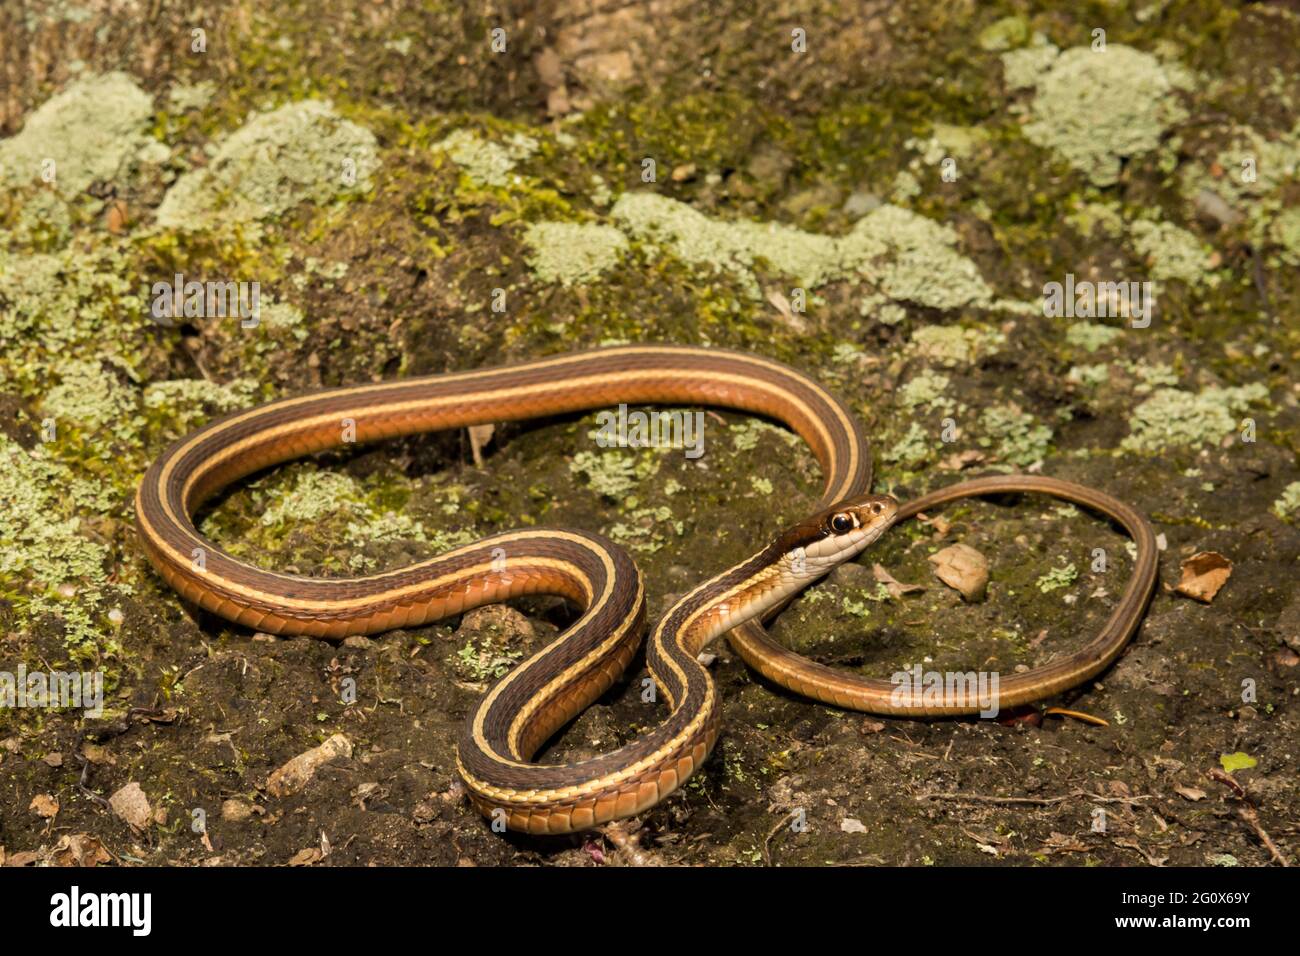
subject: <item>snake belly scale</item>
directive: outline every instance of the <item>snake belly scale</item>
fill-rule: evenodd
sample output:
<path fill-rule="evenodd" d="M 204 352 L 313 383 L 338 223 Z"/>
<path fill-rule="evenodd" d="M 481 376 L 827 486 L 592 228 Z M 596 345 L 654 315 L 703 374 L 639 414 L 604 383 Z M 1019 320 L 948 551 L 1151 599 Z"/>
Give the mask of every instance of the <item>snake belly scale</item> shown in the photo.
<path fill-rule="evenodd" d="M 560 595 L 583 609 L 577 621 L 554 642 L 514 668 L 491 688 L 463 729 L 457 763 L 475 806 L 514 829 L 535 833 L 569 832 L 642 811 L 682 784 L 708 754 L 718 734 L 718 696 L 709 673 L 694 659 L 703 645 L 724 632 L 747 661 L 771 679 L 821 700 L 875 712 L 925 715 L 924 709 L 884 710 L 881 683 L 830 670 L 775 646 L 759 623 L 807 584 L 866 546 L 897 518 L 970 494 L 1034 490 L 1072 499 L 1119 520 L 1138 541 L 1138 559 L 1128 587 L 1102 635 L 1040 680 L 1032 670 L 1013 689 L 1025 699 L 1047 696 L 1100 671 L 1116 657 L 1136 627 L 1155 580 L 1153 535 L 1143 516 L 1099 492 L 1047 478 L 1008 476 L 945 488 L 899 509 L 891 497 L 869 495 L 872 460 L 858 421 L 840 401 L 811 379 L 773 360 L 725 350 L 647 345 L 590 350 L 517 365 L 336 389 L 278 401 L 220 418 L 170 446 L 148 469 L 136 496 L 137 525 L 145 553 L 166 582 L 192 604 L 252 629 L 333 639 L 419 625 L 526 594 Z M 601 536 L 571 529 L 536 528 L 499 534 L 401 569 L 357 577 L 315 578 L 267 571 L 238 560 L 198 533 L 193 514 L 222 489 L 257 470 L 345 444 L 345 436 L 362 444 L 408 434 L 591 410 L 621 403 L 709 405 L 765 416 L 788 425 L 809 444 L 826 478 L 819 511 L 746 561 L 700 585 L 674 606 L 650 637 L 646 660 L 672 711 L 663 723 L 615 751 L 571 765 L 542 765 L 530 759 L 551 736 L 614 684 L 636 654 L 645 628 L 645 588 L 632 558 Z M 956 702 L 944 714 L 976 711 Z"/>

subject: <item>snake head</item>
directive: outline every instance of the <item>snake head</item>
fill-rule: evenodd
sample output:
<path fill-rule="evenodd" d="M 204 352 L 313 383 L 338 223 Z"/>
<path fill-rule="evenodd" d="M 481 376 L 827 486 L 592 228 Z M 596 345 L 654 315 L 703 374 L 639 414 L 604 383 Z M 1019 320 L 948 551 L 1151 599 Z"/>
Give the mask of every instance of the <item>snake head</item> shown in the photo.
<path fill-rule="evenodd" d="M 894 521 L 899 505 L 897 500 L 887 495 L 866 494 L 844 500 L 790 528 L 778 538 L 775 547 L 787 555 L 793 571 L 801 577 L 819 577 L 845 561 L 852 559 L 880 536 Z"/>

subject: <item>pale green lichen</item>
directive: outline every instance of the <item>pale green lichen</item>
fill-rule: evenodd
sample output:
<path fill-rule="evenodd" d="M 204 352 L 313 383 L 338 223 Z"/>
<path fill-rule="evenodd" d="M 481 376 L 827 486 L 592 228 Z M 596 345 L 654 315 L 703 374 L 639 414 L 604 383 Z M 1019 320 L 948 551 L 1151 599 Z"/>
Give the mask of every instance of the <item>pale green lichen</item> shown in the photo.
<path fill-rule="evenodd" d="M 1267 400 L 1268 390 L 1263 384 L 1253 383 L 1245 386 L 1224 388 L 1215 386 L 1206 388 L 1197 393 L 1171 388 L 1157 388 L 1149 398 L 1137 406 L 1129 420 L 1130 434 L 1121 444 L 1121 448 L 1129 451 L 1158 452 L 1171 447 L 1196 446 L 1217 442 L 1231 434 L 1239 425 L 1238 417 L 1250 404 Z"/>
<path fill-rule="evenodd" d="M 992 448 L 998 461 L 1020 466 L 1028 466 L 1042 461 L 1048 452 L 1053 432 L 1048 426 L 1038 424 L 1034 418 L 1014 403 L 988 407 L 980 415 L 980 427 L 984 434 L 977 441 L 983 447 Z"/>
<path fill-rule="evenodd" d="M 138 411 L 138 392 L 119 383 L 118 377 L 97 361 L 71 360 L 55 367 L 60 382 L 48 390 L 40 403 L 40 411 L 58 425 L 69 422 L 87 431 L 96 432 L 107 431 L 121 440 L 130 441 L 135 439 L 144 422 Z"/>
<path fill-rule="evenodd" d="M 635 498 L 632 493 L 640 482 L 653 475 L 658 468 L 658 459 L 620 449 L 605 449 L 599 452 L 583 451 L 575 454 L 569 466 L 571 472 L 585 476 L 591 489 L 604 497 L 613 501 L 626 503 L 628 507 L 635 507 Z"/>
<path fill-rule="evenodd" d="M 529 225 L 523 239 L 528 248 L 527 260 L 538 278 L 545 282 L 557 282 L 565 286 L 590 282 L 618 263 L 630 246 L 621 230 L 607 225 L 558 222 L 543 222 Z"/>
<path fill-rule="evenodd" d="M 1093 389 L 1098 388 L 1108 383 L 1110 366 L 1104 363 L 1072 366 L 1068 371 L 1066 377 L 1069 382 Z"/>
<path fill-rule="evenodd" d="M 515 165 L 531 156 L 538 148 L 537 141 L 518 132 L 499 143 L 485 138 L 469 130 L 456 130 L 434 146 L 444 151 L 465 173 L 471 180 L 480 185 L 503 187 L 509 185 Z"/>
<path fill-rule="evenodd" d="M 257 382 L 252 379 L 237 379 L 225 384 L 214 383 L 204 379 L 180 379 L 155 382 L 146 386 L 143 399 L 146 408 L 165 408 L 179 406 L 208 406 L 217 412 L 226 412 L 248 407 L 257 391 Z"/>
<path fill-rule="evenodd" d="M 126 262 L 115 250 L 66 250 L 56 253 L 15 256 L 0 250 L 0 351 L 0 386 L 12 381 L 19 390 L 33 395 L 48 388 L 56 365 L 78 355 L 104 355 L 107 343 L 130 341 L 147 323 L 143 301 L 126 277 Z M 130 370 L 137 358 L 132 349 L 116 355 L 114 359 Z"/>
<path fill-rule="evenodd" d="M 170 420 L 171 430 L 175 433 L 185 432 L 205 422 L 211 414 L 225 413 L 245 408 L 255 403 L 259 384 L 253 379 L 244 378 L 221 384 L 202 379 L 185 379 L 161 381 L 148 384 L 143 391 L 143 405 L 146 410 L 163 414 Z"/>
<path fill-rule="evenodd" d="M 1132 224 L 1130 232 L 1135 250 L 1151 263 L 1151 277 L 1158 280 L 1179 280 L 1195 286 L 1206 279 L 1206 269 L 1210 252 L 1194 234 L 1172 223 L 1141 220 Z"/>
<path fill-rule="evenodd" d="M 1045 72 L 1033 79 L 1036 94 L 1030 108 L 1030 122 L 1023 127 L 1025 136 L 1038 145 L 1056 152 L 1097 186 L 1111 185 L 1118 180 L 1122 160 L 1155 150 L 1165 132 L 1188 115 L 1176 96 L 1176 90 L 1191 85 L 1186 71 L 1163 64 L 1152 55 L 1121 44 L 1108 44 L 1101 52 L 1087 46 L 1068 49 L 1056 57 L 1045 57 Z"/>
<path fill-rule="evenodd" d="M 1280 257 L 1288 266 L 1300 266 L 1300 206 L 1286 210 L 1278 215 L 1269 228 L 1269 236 L 1281 250 Z"/>
<path fill-rule="evenodd" d="M 811 289 L 839 279 L 859 279 L 872 283 L 892 299 L 943 309 L 991 305 L 993 296 L 975 264 L 955 250 L 959 239 L 953 229 L 896 206 L 881 205 L 857 221 L 848 235 L 837 237 L 815 234 L 775 222 L 716 220 L 672 198 L 641 192 L 621 195 L 610 213 L 616 223 L 633 238 L 665 250 L 692 266 L 732 274 L 757 298 L 761 293 L 754 269 L 761 263 Z"/>
<path fill-rule="evenodd" d="M 72 645 L 96 639 L 97 633 L 95 614 L 108 580 L 105 565 L 111 552 L 82 531 L 82 521 L 89 511 L 104 511 L 110 504 L 103 489 L 73 475 L 67 468 L 49 459 L 43 447 L 27 451 L 0 433 L 0 596 L 13 603 L 20 626 L 26 626 L 51 613 L 63 621 L 66 641 Z"/>
<path fill-rule="evenodd" d="M 1073 211 L 1066 216 L 1066 221 L 1084 237 L 1089 237 L 1098 230 L 1104 237 L 1117 238 L 1122 235 L 1124 228 L 1124 219 L 1119 209 L 1112 205 L 1096 202 L 1084 202 L 1075 207 Z"/>
<path fill-rule="evenodd" d="M 1078 572 L 1074 562 L 1063 566 L 1054 567 L 1037 579 L 1036 584 L 1040 592 L 1046 593 L 1066 587 L 1074 583 L 1078 576 Z"/>
<path fill-rule="evenodd" d="M 997 350 L 1005 341 L 1005 335 L 995 330 L 980 328 L 964 328 L 956 326 L 923 326 L 914 331 L 910 344 L 918 356 L 946 367 L 953 367 L 971 364 L 980 358 Z"/>
<path fill-rule="evenodd" d="M 1290 483 L 1284 490 L 1282 494 L 1272 506 L 1273 512 L 1280 518 L 1285 519 L 1300 512 L 1300 481 Z"/>
<path fill-rule="evenodd" d="M 83 77 L 44 103 L 28 117 L 20 133 L 0 142 L 0 181 L 10 186 L 52 181 L 59 192 L 69 197 L 81 193 L 96 180 L 114 180 L 145 141 L 145 133 L 153 108 L 151 98 L 123 71 Z"/>
<path fill-rule="evenodd" d="M 1089 352 L 1095 352 L 1108 345 L 1123 334 L 1122 329 L 1091 322 L 1076 322 L 1067 327 L 1066 338 L 1067 343 L 1085 349 Z"/>
<path fill-rule="evenodd" d="M 884 450 L 882 457 L 888 462 L 901 464 L 906 467 L 915 467 L 930 458 L 932 453 L 932 444 L 929 434 L 916 422 L 910 424 L 907 432 L 895 444 Z"/>
<path fill-rule="evenodd" d="M 176 112 L 184 112 L 194 109 L 200 109 L 208 104 L 216 92 L 216 83 L 207 79 L 193 84 L 177 84 L 168 91 L 168 108 Z"/>
<path fill-rule="evenodd" d="M 351 477 L 339 472 L 310 470 L 300 473 L 291 487 L 273 504 L 264 511 L 260 519 L 261 525 L 270 526 L 313 522 L 337 513 L 355 511 L 362 494 L 361 489 Z"/>
<path fill-rule="evenodd" d="M 638 508 L 630 513 L 628 522 L 616 522 L 604 531 L 609 537 L 630 549 L 642 553 L 653 553 L 659 551 L 669 541 L 663 532 L 666 528 L 679 537 L 685 533 L 685 522 L 673 518 L 671 510 L 665 506 Z"/>
<path fill-rule="evenodd" d="M 204 228 L 218 214 L 223 220 L 250 221 L 277 215 L 305 201 L 323 203 L 346 193 L 363 193 L 372 187 L 372 177 L 379 164 L 377 142 L 370 131 L 339 116 L 327 103 L 306 99 L 254 117 L 222 142 L 207 167 L 183 175 L 168 191 L 155 215 L 160 226 L 171 228 Z"/>
<path fill-rule="evenodd" d="M 949 377 L 940 373 L 929 370 L 924 370 L 905 383 L 899 391 L 899 402 L 906 409 L 913 410 L 919 407 L 948 412 L 955 408 L 955 402 L 944 394 L 950 383 Z"/>
<path fill-rule="evenodd" d="M 1006 85 L 1011 89 L 1021 89 L 1033 87 L 1051 66 L 1059 54 L 1059 48 L 1049 43 L 1040 35 L 1035 35 L 1033 45 L 1003 53 L 1001 57 Z"/>

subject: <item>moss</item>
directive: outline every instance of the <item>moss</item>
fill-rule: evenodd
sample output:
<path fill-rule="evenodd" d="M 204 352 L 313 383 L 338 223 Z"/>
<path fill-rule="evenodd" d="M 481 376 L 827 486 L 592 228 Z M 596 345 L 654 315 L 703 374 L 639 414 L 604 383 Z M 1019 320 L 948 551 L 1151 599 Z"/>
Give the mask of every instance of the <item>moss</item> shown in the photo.
<path fill-rule="evenodd" d="M 0 181 L 10 185 L 22 185 L 42 180 L 42 164 L 51 159 L 55 164 L 55 189 L 69 197 L 82 193 L 96 180 L 114 180 L 129 158 L 146 142 L 144 134 L 153 111 L 152 100 L 126 73 L 113 72 L 87 76 L 75 81 L 32 113 L 19 134 L 0 142 Z"/>
<path fill-rule="evenodd" d="M 1116 206 L 1099 202 L 1085 202 L 1079 204 L 1072 212 L 1067 215 L 1066 220 L 1082 237 L 1089 238 L 1099 232 L 1102 237 L 1119 238 L 1124 232 L 1124 222 L 1122 213 Z"/>
<path fill-rule="evenodd" d="M 1269 390 L 1261 383 L 1237 387 L 1210 387 L 1194 393 L 1172 388 L 1159 388 L 1135 409 L 1129 420 L 1130 434 L 1120 445 L 1126 451 L 1157 452 L 1173 447 L 1198 446 L 1219 441 L 1233 432 L 1239 424 L 1236 416 L 1244 412 L 1250 404 L 1267 400 Z"/>
<path fill-rule="evenodd" d="M 1100 53 L 1089 47 L 1076 47 L 1044 60 L 1045 72 L 1033 79 L 1035 95 L 1030 108 L 1030 122 L 1023 127 L 1025 136 L 1038 145 L 1056 152 L 1097 186 L 1106 186 L 1118 181 L 1122 160 L 1155 150 L 1165 131 L 1188 115 L 1175 95 L 1177 88 L 1190 85 L 1185 71 L 1164 66 L 1153 55 L 1113 42 Z"/>
<path fill-rule="evenodd" d="M 603 273 L 617 265 L 630 246 L 626 238 L 617 228 L 603 225 L 556 222 L 543 222 L 528 226 L 523 240 L 529 249 L 528 261 L 537 277 L 544 282 L 557 282 L 566 286 L 594 281 Z"/>
<path fill-rule="evenodd" d="M 1141 220 L 1132 224 L 1130 232 L 1135 250 L 1151 263 L 1151 277 L 1157 280 L 1179 280 L 1194 286 L 1206 280 L 1209 251 L 1193 233 L 1171 223 Z"/>
<path fill-rule="evenodd" d="M 1026 44 L 1030 38 L 1030 27 L 1028 21 L 1022 16 L 1008 16 L 1000 19 L 981 30 L 977 37 L 977 42 L 981 49 L 994 52 L 1012 49 Z"/>
<path fill-rule="evenodd" d="M 1274 503 L 1272 507 L 1273 512 L 1280 518 L 1286 519 L 1300 512 L 1300 481 L 1290 483 L 1284 490 L 1282 494 Z"/>
<path fill-rule="evenodd" d="M 279 214 L 305 201 L 322 203 L 341 195 L 363 193 L 371 188 L 373 175 L 378 166 L 378 147 L 373 133 L 339 116 L 327 103 L 307 99 L 252 118 L 220 144 L 208 166 L 183 175 L 168 191 L 156 213 L 158 225 L 169 228 L 202 228 L 219 216 L 222 221 L 250 221 Z"/>

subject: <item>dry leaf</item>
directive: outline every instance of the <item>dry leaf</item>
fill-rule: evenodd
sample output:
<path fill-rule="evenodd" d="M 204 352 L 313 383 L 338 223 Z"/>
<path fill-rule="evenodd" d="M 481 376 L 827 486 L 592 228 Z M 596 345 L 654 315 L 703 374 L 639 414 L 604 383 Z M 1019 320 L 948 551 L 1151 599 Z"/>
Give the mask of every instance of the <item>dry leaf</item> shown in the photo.
<path fill-rule="evenodd" d="M 897 599 L 907 593 L 917 592 L 925 590 L 924 586 L 913 584 L 905 584 L 896 580 L 881 564 L 875 563 L 871 568 L 876 581 L 884 585 L 891 596 Z"/>
<path fill-rule="evenodd" d="M 114 813 L 136 830 L 143 830 L 151 822 L 153 815 L 148 799 L 139 784 L 135 782 L 129 782 L 109 797 L 109 804 Z"/>
<path fill-rule="evenodd" d="M 840 827 L 843 833 L 866 833 L 867 829 L 861 821 L 855 818 L 846 818 L 841 821 Z"/>
<path fill-rule="evenodd" d="M 62 754 L 58 752 L 52 752 L 41 759 L 48 766 L 54 768 L 58 768 L 62 766 L 63 762 Z"/>
<path fill-rule="evenodd" d="M 111 862 L 112 857 L 97 838 L 88 834 L 66 834 L 53 849 L 53 862 L 56 866 L 67 867 L 77 866 L 94 867 L 102 863 Z"/>
<path fill-rule="evenodd" d="M 57 815 L 60 807 L 58 801 L 52 796 L 48 794 L 37 794 L 32 800 L 28 809 L 33 811 L 39 816 L 46 819 L 50 819 Z"/>
<path fill-rule="evenodd" d="M 931 555 L 928 560 L 935 565 L 935 574 L 942 582 L 959 591 L 966 601 L 979 601 L 984 597 L 989 578 L 988 562 L 980 552 L 964 544 L 958 543 Z"/>
<path fill-rule="evenodd" d="M 985 461 L 985 456 L 983 452 L 971 449 L 951 455 L 941 460 L 940 465 L 942 469 L 953 471 L 959 471 Z"/>
<path fill-rule="evenodd" d="M 317 848 L 309 848 L 298 851 L 288 862 L 288 866 L 295 867 L 304 866 L 308 866 L 317 862 L 322 858 L 321 851 Z"/>
<path fill-rule="evenodd" d="M 272 773 L 268 779 L 267 789 L 273 796 L 282 797 L 302 789 L 312 778 L 321 766 L 338 757 L 351 757 L 352 749 L 350 741 L 343 735 L 335 734 L 318 747 L 296 756 Z"/>
<path fill-rule="evenodd" d="M 802 332 L 807 330 L 806 322 L 794 310 L 787 296 L 779 290 L 774 289 L 766 293 L 767 301 L 779 312 L 785 324 L 795 331 Z"/>
<path fill-rule="evenodd" d="M 107 230 L 114 235 L 119 235 L 125 232 L 130 220 L 128 207 L 125 201 L 120 199 L 116 199 L 108 204 L 105 217 Z"/>
<path fill-rule="evenodd" d="M 1195 802 L 1203 799 L 1207 796 L 1206 792 L 1197 788 L 1190 787 L 1176 786 L 1174 791 L 1188 800 Z"/>
<path fill-rule="evenodd" d="M 1182 574 L 1179 582 L 1175 588 L 1176 592 L 1207 604 L 1211 602 L 1230 576 L 1232 569 L 1232 562 L 1224 556 L 1216 552 L 1202 551 L 1184 560 L 1181 565 Z"/>

